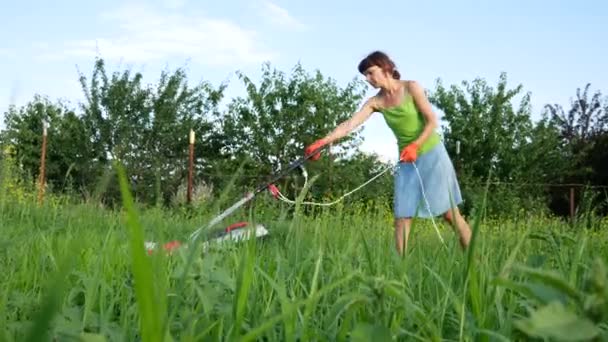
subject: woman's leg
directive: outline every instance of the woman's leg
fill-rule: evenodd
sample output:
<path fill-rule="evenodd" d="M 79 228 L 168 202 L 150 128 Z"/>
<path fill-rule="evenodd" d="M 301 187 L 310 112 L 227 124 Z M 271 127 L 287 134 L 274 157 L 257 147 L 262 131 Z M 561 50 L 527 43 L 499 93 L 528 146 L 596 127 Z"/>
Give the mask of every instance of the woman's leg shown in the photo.
<path fill-rule="evenodd" d="M 471 231 L 469 226 L 465 219 L 462 216 L 457 207 L 448 211 L 444 215 L 444 219 L 455 228 L 459 236 L 460 244 L 463 249 L 467 249 L 469 245 L 471 237 Z"/>
<path fill-rule="evenodd" d="M 411 224 L 411 218 L 396 218 L 395 221 L 395 240 L 397 252 L 402 256 L 406 251 L 407 253 L 407 248 L 410 230 Z"/>

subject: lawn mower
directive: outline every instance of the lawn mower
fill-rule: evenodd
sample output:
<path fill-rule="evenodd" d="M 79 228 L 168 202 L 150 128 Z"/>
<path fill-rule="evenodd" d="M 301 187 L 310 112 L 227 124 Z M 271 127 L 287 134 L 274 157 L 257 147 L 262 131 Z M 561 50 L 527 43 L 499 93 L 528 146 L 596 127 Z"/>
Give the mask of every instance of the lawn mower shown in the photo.
<path fill-rule="evenodd" d="M 189 243 L 193 243 L 197 241 L 201 232 L 208 230 L 223 220 L 239 208 L 251 200 L 260 193 L 267 190 L 276 198 L 293 202 L 285 197 L 274 183 L 296 169 L 300 168 L 307 180 L 307 174 L 303 165 L 309 159 L 323 150 L 328 146 L 324 146 L 310 154 L 300 158 L 290 164 L 283 170 L 271 177 L 271 180 L 259 186 L 252 191 L 248 192 L 238 201 L 214 218 L 206 225 L 195 230 L 189 237 Z M 253 237 L 257 238 L 267 236 L 269 233 L 265 226 L 259 223 L 253 224 L 245 221 L 241 221 L 230 225 L 215 235 L 209 240 L 203 242 L 203 249 L 205 250 L 213 245 L 220 245 L 229 242 L 239 242 Z M 166 252 L 170 253 L 179 248 L 184 247 L 184 243 L 177 240 L 173 240 L 162 245 L 162 249 Z M 149 255 L 159 248 L 159 243 L 149 241 L 145 243 L 145 247 Z"/>

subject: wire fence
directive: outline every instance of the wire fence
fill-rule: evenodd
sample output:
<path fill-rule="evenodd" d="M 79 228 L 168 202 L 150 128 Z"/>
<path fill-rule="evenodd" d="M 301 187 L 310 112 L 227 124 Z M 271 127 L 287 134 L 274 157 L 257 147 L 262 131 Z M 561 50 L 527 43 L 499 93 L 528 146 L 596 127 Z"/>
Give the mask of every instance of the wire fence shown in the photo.
<path fill-rule="evenodd" d="M 575 193 L 577 189 L 600 190 L 604 190 L 608 189 L 608 185 L 598 184 L 564 183 L 523 183 L 498 181 L 486 182 L 481 180 L 474 183 L 461 180 L 459 184 L 463 187 L 492 185 L 495 186 L 511 186 L 519 188 L 528 187 L 542 187 L 546 189 L 557 188 L 565 188 L 569 189 L 569 202 L 570 216 L 574 218 L 576 203 Z M 213 178 L 218 179 L 232 179 L 236 175 L 229 173 L 224 173 L 194 172 L 194 146 L 195 142 L 194 133 L 191 129 L 189 135 L 188 175 L 187 197 L 187 201 L 191 202 L 194 183 L 198 183 L 201 180 Z M 44 197 L 46 160 L 47 138 L 47 130 L 48 124 L 43 120 L 42 144 L 41 149 L 40 167 L 38 181 L 39 186 L 38 195 L 38 201 L 42 202 Z M 239 173 L 236 178 L 256 182 L 265 182 L 269 180 L 270 175 L 254 175 L 246 173 Z M 327 175 L 330 179 L 330 184 L 334 184 L 333 169 L 333 162 Z M 457 174 L 460 168 L 460 161 L 456 157 L 455 166 Z M 299 177 L 295 175 L 287 178 Z M 457 156 L 459 152 L 457 147 Z M 198 181 L 193 180 L 196 177 Z M 388 176 L 392 175 L 389 172 Z"/>

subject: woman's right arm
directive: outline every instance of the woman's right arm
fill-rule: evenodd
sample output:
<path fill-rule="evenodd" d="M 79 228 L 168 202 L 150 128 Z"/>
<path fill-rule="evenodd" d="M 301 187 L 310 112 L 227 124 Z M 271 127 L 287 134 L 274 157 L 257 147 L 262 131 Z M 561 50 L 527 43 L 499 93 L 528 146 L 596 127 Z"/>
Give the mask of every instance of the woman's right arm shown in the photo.
<path fill-rule="evenodd" d="M 351 132 L 356 128 L 365 122 L 377 108 L 376 103 L 376 97 L 374 96 L 368 99 L 362 106 L 359 111 L 355 112 L 349 119 L 341 123 L 330 133 L 323 139 L 328 144 L 332 143 L 341 138 L 347 135 Z"/>

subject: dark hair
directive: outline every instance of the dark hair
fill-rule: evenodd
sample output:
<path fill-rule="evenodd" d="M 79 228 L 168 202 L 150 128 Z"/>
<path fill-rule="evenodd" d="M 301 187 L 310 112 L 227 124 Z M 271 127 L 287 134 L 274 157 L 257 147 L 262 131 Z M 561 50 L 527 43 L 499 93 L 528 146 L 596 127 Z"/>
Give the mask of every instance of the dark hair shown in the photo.
<path fill-rule="evenodd" d="M 363 59 L 361 61 L 358 66 L 358 71 L 362 74 L 369 68 L 373 66 L 377 66 L 386 71 L 390 73 L 394 79 L 400 79 L 401 75 L 396 69 L 395 63 L 389 58 L 387 54 L 381 51 L 374 51 L 367 56 Z"/>

